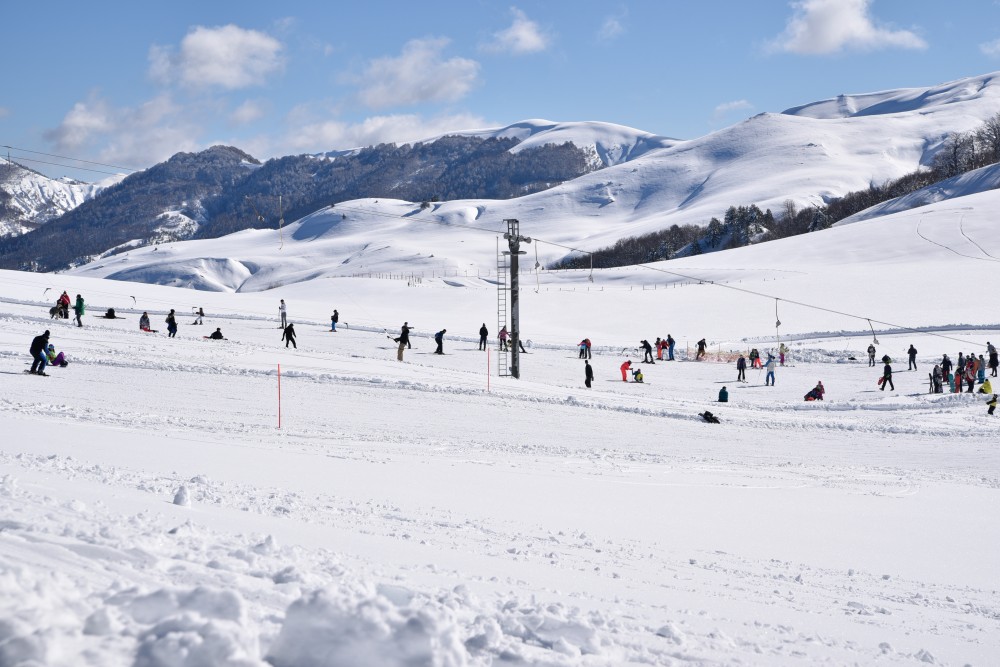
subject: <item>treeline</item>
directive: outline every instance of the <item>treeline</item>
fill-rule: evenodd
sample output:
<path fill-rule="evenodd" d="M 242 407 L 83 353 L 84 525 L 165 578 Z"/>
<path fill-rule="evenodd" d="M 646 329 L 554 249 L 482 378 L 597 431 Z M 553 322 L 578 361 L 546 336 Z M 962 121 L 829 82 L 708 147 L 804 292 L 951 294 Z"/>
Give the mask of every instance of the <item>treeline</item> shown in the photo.
<path fill-rule="evenodd" d="M 756 205 L 729 207 L 721 221 L 714 217 L 705 225 L 674 225 L 667 229 L 648 234 L 621 239 L 612 246 L 593 253 L 593 267 L 598 268 L 612 268 L 700 254 L 798 235 L 823 229 L 858 212 L 964 173 L 1000 162 L 1000 112 L 972 132 L 949 134 L 936 154 L 930 168 L 918 170 L 879 185 L 873 184 L 864 190 L 854 191 L 831 201 L 825 206 L 812 206 L 799 209 L 788 199 L 776 216 L 769 210 L 761 212 Z M 587 268 L 591 263 L 590 255 L 571 255 L 551 265 L 550 269 Z"/>

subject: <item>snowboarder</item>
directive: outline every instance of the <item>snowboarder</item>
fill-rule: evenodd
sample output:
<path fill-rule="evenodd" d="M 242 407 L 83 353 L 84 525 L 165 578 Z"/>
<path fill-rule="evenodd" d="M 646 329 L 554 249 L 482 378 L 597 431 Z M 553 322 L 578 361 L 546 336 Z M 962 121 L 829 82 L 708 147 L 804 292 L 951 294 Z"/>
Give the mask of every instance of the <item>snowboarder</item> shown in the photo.
<path fill-rule="evenodd" d="M 993 415 L 997 404 L 998 394 L 993 394 L 991 398 L 987 402 L 988 410 L 987 414 L 991 416 Z"/>
<path fill-rule="evenodd" d="M 192 323 L 195 325 L 203 325 L 204 312 L 202 307 L 199 307 L 195 315 L 195 321 Z"/>
<path fill-rule="evenodd" d="M 117 319 L 117 316 L 115 312 L 114 308 L 108 308 L 104 316 L 101 316 L 105 319 Z"/>
<path fill-rule="evenodd" d="M 977 382 L 982 383 L 986 381 L 986 362 L 983 355 L 979 355 L 977 361 Z"/>
<path fill-rule="evenodd" d="M 889 389 L 893 391 L 895 390 L 892 378 L 892 368 L 890 362 L 891 360 L 886 361 L 889 357 L 886 355 L 883 359 L 885 362 L 881 384 L 881 391 L 884 391 L 887 385 L 891 388 Z"/>
<path fill-rule="evenodd" d="M 593 374 L 593 370 L 591 366 L 587 360 L 585 360 L 585 385 L 588 389 L 591 388 L 594 375 Z"/>
<path fill-rule="evenodd" d="M 279 310 L 280 324 L 279 328 L 286 329 L 287 327 L 287 312 L 285 302 L 281 298 L 280 303 L 278 310 Z"/>
<path fill-rule="evenodd" d="M 140 330 L 145 331 L 150 331 L 150 320 L 147 312 L 144 311 L 139 321 L 139 326 Z"/>
<path fill-rule="evenodd" d="M 970 355 L 970 357 L 966 364 L 964 375 L 964 379 L 968 386 L 967 393 L 973 393 L 976 378 L 975 361 Z"/>
<path fill-rule="evenodd" d="M 676 342 L 669 333 L 667 339 L 668 361 L 674 361 L 674 350 Z"/>
<path fill-rule="evenodd" d="M 217 328 L 216 331 L 210 334 L 208 338 L 215 340 L 224 340 L 224 337 L 221 331 L 221 328 Z"/>
<path fill-rule="evenodd" d="M 697 341 L 697 349 L 696 360 L 701 360 L 705 355 L 706 350 L 707 346 L 706 340 L 704 338 Z"/>
<path fill-rule="evenodd" d="M 718 424 L 720 423 L 719 419 L 709 411 L 705 411 L 699 415 L 703 418 L 705 422 L 711 423 Z"/>
<path fill-rule="evenodd" d="M 284 329 L 283 334 L 281 340 L 284 340 L 286 343 L 286 349 L 290 343 L 294 349 L 297 349 L 296 339 L 295 341 L 296 336 L 293 324 L 289 323 Z"/>
<path fill-rule="evenodd" d="M 652 351 L 652 347 L 648 340 L 643 339 L 640 343 L 642 349 L 644 353 L 644 358 L 642 363 L 655 363 L 653 359 Z"/>
<path fill-rule="evenodd" d="M 764 367 L 767 372 L 765 378 L 765 385 L 774 386 L 775 380 L 775 371 L 776 363 L 773 355 L 769 354 L 768 359 Z"/>
<path fill-rule="evenodd" d="M 335 308 L 331 316 L 331 331 L 336 333 L 337 329 L 337 325 L 339 321 L 339 312 Z"/>
<path fill-rule="evenodd" d="M 979 393 L 988 394 L 992 394 L 993 390 L 992 385 L 989 379 L 986 379 L 978 391 Z"/>
<path fill-rule="evenodd" d="M 480 340 L 479 341 L 479 350 L 485 351 L 487 348 L 488 334 L 488 330 L 484 322 L 479 331 Z"/>
<path fill-rule="evenodd" d="M 51 331 L 47 330 L 42 334 L 35 337 L 30 345 L 29 352 L 32 357 L 32 365 L 29 373 L 40 375 L 48 375 L 44 372 L 48 363 L 48 359 L 46 354 L 50 332 Z"/>
<path fill-rule="evenodd" d="M 736 364 L 738 375 L 737 382 L 746 382 L 745 372 L 746 368 L 746 359 L 741 353 Z"/>
<path fill-rule="evenodd" d="M 167 324 L 168 337 L 172 338 L 176 336 L 178 328 L 175 315 L 175 310 L 171 308 L 165 320 Z"/>
<path fill-rule="evenodd" d="M 950 375 L 952 368 L 952 362 L 946 353 L 944 355 L 941 364 L 942 378 L 947 377 Z"/>
<path fill-rule="evenodd" d="M 443 338 L 446 332 L 446 329 L 443 329 L 434 335 L 434 339 L 437 346 L 433 354 L 443 355 Z"/>
<path fill-rule="evenodd" d="M 403 351 L 409 346 L 409 335 L 410 329 L 408 326 L 408 322 L 404 322 L 401 328 L 400 336 L 392 340 L 398 343 L 397 360 L 399 361 L 403 361 Z"/>
<path fill-rule="evenodd" d="M 874 367 L 876 364 L 875 356 L 876 354 L 876 349 L 873 343 L 868 346 L 867 350 L 869 359 L 869 367 Z"/>
<path fill-rule="evenodd" d="M 634 382 L 640 383 L 644 383 L 644 377 L 641 368 L 637 368 L 632 371 Z"/>
<path fill-rule="evenodd" d="M 916 370 L 917 366 L 916 361 L 917 349 L 911 344 L 907 351 L 909 364 L 908 365 L 908 370 Z"/>
<path fill-rule="evenodd" d="M 75 317 L 78 327 L 82 327 L 82 323 L 81 319 L 85 312 L 85 303 L 83 297 L 77 293 L 74 308 Z"/>
<path fill-rule="evenodd" d="M 46 354 L 49 366 L 64 367 L 68 366 L 68 363 L 63 352 L 56 353 L 54 345 L 50 343 L 47 347 Z"/>
<path fill-rule="evenodd" d="M 620 367 L 623 382 L 627 382 L 627 374 L 631 368 L 632 362 L 628 358 Z"/>
<path fill-rule="evenodd" d="M 824 400 L 825 389 L 821 381 L 819 381 L 816 387 L 815 387 L 806 394 L 804 398 L 805 401 L 809 401 Z"/>
<path fill-rule="evenodd" d="M 724 403 L 728 402 L 728 393 L 727 389 L 724 385 L 720 390 L 718 396 L 718 401 L 716 402 Z"/>

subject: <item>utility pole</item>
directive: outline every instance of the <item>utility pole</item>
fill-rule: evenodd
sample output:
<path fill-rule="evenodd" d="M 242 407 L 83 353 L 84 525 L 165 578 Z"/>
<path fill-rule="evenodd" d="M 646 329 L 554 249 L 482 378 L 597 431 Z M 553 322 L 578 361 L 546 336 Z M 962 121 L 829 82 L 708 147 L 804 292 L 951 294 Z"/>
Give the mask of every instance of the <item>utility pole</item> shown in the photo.
<path fill-rule="evenodd" d="M 504 236 L 508 243 L 509 249 L 511 273 L 510 302 L 510 311 L 511 329 L 510 333 L 511 345 L 511 375 L 515 378 L 519 378 L 520 329 L 519 324 L 519 255 L 527 252 L 520 250 L 520 242 L 531 243 L 531 238 L 519 236 L 519 221 L 515 219 L 505 219 L 509 230 Z"/>

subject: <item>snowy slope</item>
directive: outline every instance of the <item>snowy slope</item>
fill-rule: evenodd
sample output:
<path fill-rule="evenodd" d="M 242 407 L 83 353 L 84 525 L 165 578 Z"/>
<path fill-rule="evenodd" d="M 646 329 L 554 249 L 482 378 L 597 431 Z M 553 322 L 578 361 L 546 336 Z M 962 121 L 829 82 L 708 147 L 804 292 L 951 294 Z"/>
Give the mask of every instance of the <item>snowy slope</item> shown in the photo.
<path fill-rule="evenodd" d="M 991 271 L 1000 254 L 994 219 L 1000 192 L 988 191 L 810 235 L 642 268 L 565 272 L 526 277 L 521 294 L 522 328 L 529 343 L 520 380 L 496 377 L 495 285 L 477 278 L 334 278 L 325 262 L 371 218 L 303 221 L 286 229 L 280 251 L 276 231 L 236 234 L 217 262 L 244 261 L 205 272 L 251 282 L 237 294 L 59 275 L 0 272 L 0 626 L 0 654 L 8 664 L 319 667 L 331 664 L 402 665 L 990 664 L 998 653 L 996 547 L 1000 540 L 1000 419 L 987 420 L 982 396 L 926 393 L 926 372 L 943 353 L 984 352 L 985 341 L 1000 341 L 1000 322 L 966 277 Z M 646 384 L 622 383 L 618 367 L 640 341 L 669 333 L 679 340 L 679 361 L 644 366 Z M 737 384 L 730 353 L 775 349 L 775 319 L 792 353 L 770 388 L 756 369 Z M 44 328 L 71 362 L 45 378 L 24 375 L 27 344 Z M 863 351 L 873 338 L 867 317 L 878 334 L 878 353 L 895 357 L 895 391 L 879 392 Z M 48 318 L 47 306 L 63 288 L 90 303 L 82 328 Z M 585 335 L 594 341 L 595 386 L 587 391 L 574 344 Z M 496 251 L 493 237 L 467 231 L 457 244 L 470 260 Z M 283 347 L 274 317 L 281 297 L 298 332 L 298 349 Z M 417 327 L 402 364 L 390 339 L 404 320 Z M 430 255 L 460 228 L 423 229 Z M 165 338 L 162 320 L 170 307 L 182 314 L 177 338 Z M 709 362 L 693 363 L 691 345 L 704 335 L 710 343 Z M 801 400 L 819 379 L 828 389 L 823 404 Z M 446 327 L 445 356 L 432 355 L 431 333 Z M 475 334 L 483 321 L 491 331 L 489 352 L 478 351 Z M 403 246 L 418 242 L 405 221 L 392 219 Z M 136 330 L 140 312 L 151 312 L 156 335 Z M 159 247 L 174 267 L 187 244 Z M 904 349 L 918 347 L 918 371 L 907 372 Z M 206 308 L 206 326 L 191 326 L 191 306 Z M 331 309 L 341 311 L 340 331 L 328 332 Z M 722 418 L 716 426 L 697 417 L 706 408 Z M 202 339 L 219 326 L 228 341 Z M 127 319 L 100 320 L 108 306 Z M 725 385 L 731 402 L 714 402 Z"/>
<path fill-rule="evenodd" d="M 468 233 L 433 231 L 428 221 L 498 231 L 506 218 L 518 218 L 526 235 L 585 250 L 603 248 L 626 236 L 647 233 L 677 224 L 705 224 L 713 217 L 722 217 L 728 206 L 754 203 L 777 210 L 787 198 L 801 206 L 818 203 L 910 172 L 931 160 L 935 150 L 949 133 L 972 130 L 1000 108 L 1000 84 L 989 75 L 927 89 L 878 95 L 866 108 L 878 107 L 885 112 L 841 117 L 823 111 L 819 118 L 801 114 L 762 114 L 699 139 L 666 143 L 629 160 L 535 194 L 508 201 L 474 200 L 444 202 L 425 212 L 408 203 L 389 200 L 348 202 L 313 214 L 290 231 L 278 261 L 304 264 L 302 276 L 350 274 L 365 271 L 405 272 L 438 270 L 483 273 L 495 265 L 495 247 L 486 251 L 471 250 Z M 264 256 L 238 257 L 247 238 L 264 239 L 275 245 L 274 235 L 246 235 L 167 248 L 170 254 L 131 253 L 126 264 L 102 263 L 81 268 L 85 275 L 156 281 L 164 284 L 238 288 L 230 277 L 213 273 L 222 258 L 253 263 L 248 272 L 265 275 L 276 268 Z M 536 250 L 543 265 L 565 255 L 566 249 L 543 244 Z M 529 141 L 544 135 L 536 121 L 528 124 Z M 275 284 L 264 280 L 256 290 Z M 909 100 L 888 106 L 886 100 Z M 180 263 L 172 271 L 172 257 Z"/>
<path fill-rule="evenodd" d="M 839 221 L 836 225 L 843 225 L 887 215 L 923 206 L 936 202 L 1000 188 L 1000 165 L 990 165 L 940 182 L 900 197 L 876 205 Z"/>
<path fill-rule="evenodd" d="M 60 216 L 99 194 L 102 190 L 115 184 L 124 178 L 124 174 L 107 178 L 95 183 L 86 183 L 67 178 L 51 179 L 39 173 L 12 162 L 8 163 L 5 158 L 0 158 L 0 166 L 7 166 L 6 177 L 0 181 L 0 188 L 11 195 L 10 206 L 15 213 L 11 218 L 0 220 L 0 236 L 19 235 Z"/>

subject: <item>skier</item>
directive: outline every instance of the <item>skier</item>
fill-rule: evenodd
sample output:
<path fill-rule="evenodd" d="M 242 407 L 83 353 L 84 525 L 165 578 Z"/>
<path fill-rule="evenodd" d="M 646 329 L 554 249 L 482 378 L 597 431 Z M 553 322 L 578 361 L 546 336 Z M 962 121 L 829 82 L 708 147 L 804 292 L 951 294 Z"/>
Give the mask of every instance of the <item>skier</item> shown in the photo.
<path fill-rule="evenodd" d="M 908 370 L 916 370 L 917 366 L 916 361 L 917 349 L 911 344 L 907 351 L 909 364 L 908 365 Z"/>
<path fill-rule="evenodd" d="M 699 340 L 697 344 L 697 349 L 696 360 L 701 360 L 705 355 L 707 344 L 705 338 Z"/>
<path fill-rule="evenodd" d="M 749 353 L 749 357 L 751 364 L 751 368 L 761 368 L 761 360 L 759 352 L 756 348 L 752 348 Z"/>
<path fill-rule="evenodd" d="M 331 331 L 336 333 L 337 329 L 337 325 L 339 321 L 339 312 L 335 308 L 331 316 Z"/>
<path fill-rule="evenodd" d="M 590 338 L 584 338 L 584 342 L 586 346 L 586 355 L 587 359 L 592 359 L 592 344 Z M 520 350 L 523 352 L 523 348 Z"/>
<path fill-rule="evenodd" d="M 284 340 L 286 343 L 286 349 L 290 343 L 296 350 L 297 346 L 295 338 L 296 336 L 293 325 L 294 324 L 290 323 L 283 329 L 283 334 L 281 340 Z"/>
<path fill-rule="evenodd" d="M 785 357 L 788 350 L 787 346 L 783 342 L 779 346 L 779 362 L 780 366 L 785 366 Z"/>
<path fill-rule="evenodd" d="M 664 350 L 663 340 L 659 337 L 657 337 L 653 346 L 655 347 L 657 355 L 657 360 L 662 362 L 663 358 L 663 348 Z"/>
<path fill-rule="evenodd" d="M 643 339 L 640 343 L 641 347 L 644 352 L 644 358 L 642 363 L 655 363 L 653 359 L 652 351 L 652 347 L 648 340 Z"/>
<path fill-rule="evenodd" d="M 178 328 L 175 315 L 175 310 L 171 308 L 165 320 L 167 324 L 168 337 L 172 338 L 176 335 Z"/>
<path fill-rule="evenodd" d="M 287 312 L 285 302 L 281 298 L 279 308 L 280 324 L 279 328 L 286 329 L 287 327 Z"/>
<path fill-rule="evenodd" d="M 394 339 L 398 344 L 397 359 L 399 361 L 403 361 L 403 352 L 409 344 L 409 335 L 410 329 L 408 326 L 408 322 L 404 322 L 402 326 L 400 336 Z"/>
<path fill-rule="evenodd" d="M 480 338 L 479 343 L 479 350 L 485 351 L 487 348 L 488 334 L 488 330 L 484 322 L 479 331 Z"/>
<path fill-rule="evenodd" d="M 579 353 L 578 358 L 583 359 L 587 359 L 587 350 L 586 339 L 580 341 L 578 345 Z"/>
<path fill-rule="evenodd" d="M 867 350 L 869 359 L 869 367 L 874 367 L 876 364 L 875 357 L 876 353 L 876 349 L 873 343 L 868 346 Z"/>
<path fill-rule="evenodd" d="M 204 312 L 202 307 L 199 307 L 196 313 L 195 318 L 194 325 L 203 325 Z"/>
<path fill-rule="evenodd" d="M 216 331 L 211 334 L 208 338 L 215 340 L 224 340 L 224 337 L 221 331 L 221 328 L 217 328 Z"/>
<path fill-rule="evenodd" d="M 446 329 L 443 329 L 434 335 L 434 339 L 437 347 L 433 354 L 443 355 L 443 339 Z"/>
<path fill-rule="evenodd" d="M 148 313 L 144 311 L 139 321 L 139 326 L 140 330 L 148 332 L 151 330 L 150 321 Z"/>
<path fill-rule="evenodd" d="M 85 303 L 83 297 L 77 293 L 74 308 L 75 317 L 78 327 L 82 327 L 82 323 L 81 319 L 85 312 Z"/>
<path fill-rule="evenodd" d="M 746 382 L 745 372 L 746 368 L 746 359 L 741 353 L 736 364 L 738 375 L 737 382 Z"/>
<path fill-rule="evenodd" d="M 769 354 L 768 359 L 764 367 L 767 371 L 765 378 L 765 385 L 774 386 L 775 380 L 775 371 L 776 363 L 773 355 Z"/>
<path fill-rule="evenodd" d="M 593 370 L 591 366 L 587 360 L 585 360 L 585 385 L 588 389 L 591 388 L 594 375 L 593 374 Z"/>
<path fill-rule="evenodd" d="M 620 367 L 623 382 L 627 382 L 627 374 L 631 368 L 632 362 L 628 358 Z"/>
<path fill-rule="evenodd" d="M 676 342 L 669 333 L 666 341 L 668 348 L 668 361 L 674 361 L 674 350 Z"/>
<path fill-rule="evenodd" d="M 892 368 L 887 355 L 883 357 L 883 361 L 885 361 L 881 385 L 881 391 L 885 391 L 887 384 L 893 392 L 895 390 L 892 378 Z"/>
<path fill-rule="evenodd" d="M 43 334 L 34 337 L 30 346 L 29 351 L 33 361 L 31 368 L 28 372 L 31 374 L 44 375 L 48 375 L 44 372 L 48 361 L 46 353 L 50 334 L 50 330 L 46 330 Z"/>
<path fill-rule="evenodd" d="M 720 389 L 717 402 L 724 403 L 728 402 L 728 393 L 727 388 L 724 386 Z"/>

